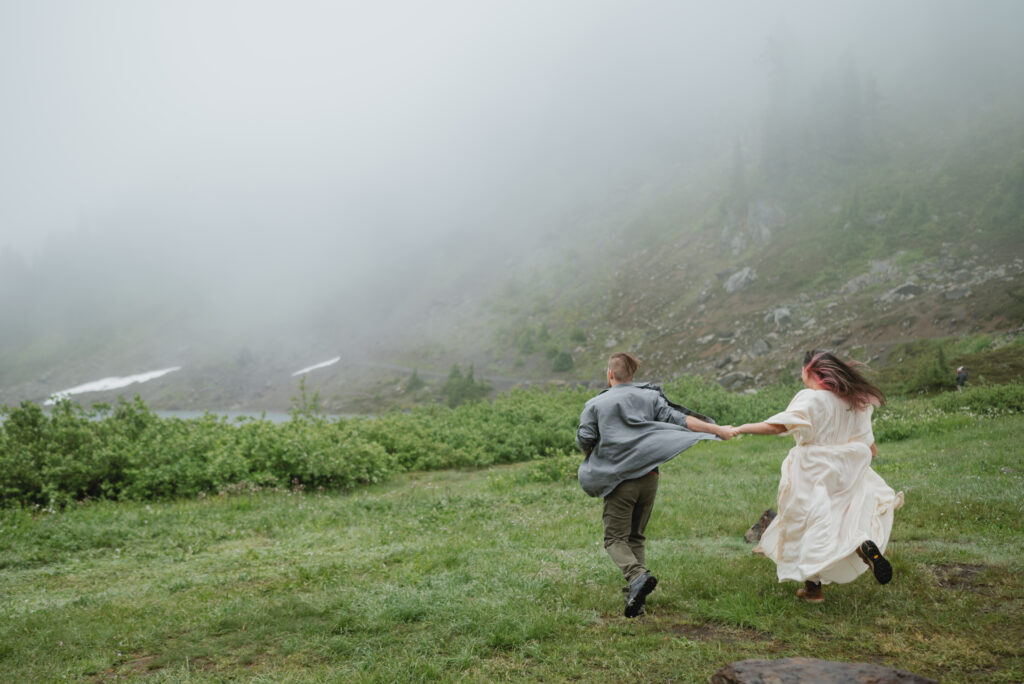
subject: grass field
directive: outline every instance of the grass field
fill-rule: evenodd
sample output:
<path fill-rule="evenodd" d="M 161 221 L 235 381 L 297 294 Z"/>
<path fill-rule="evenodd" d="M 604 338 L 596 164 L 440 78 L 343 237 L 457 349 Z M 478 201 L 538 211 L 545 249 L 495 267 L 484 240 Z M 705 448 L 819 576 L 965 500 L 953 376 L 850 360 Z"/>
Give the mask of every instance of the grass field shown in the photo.
<path fill-rule="evenodd" d="M 704 443 L 664 467 L 658 504 L 649 528 L 648 563 L 661 582 L 648 601 L 648 616 L 629 621 L 622 617 L 622 579 L 600 545 L 600 501 L 584 496 L 574 481 L 575 460 L 563 457 L 480 470 L 409 474 L 350 494 L 250 491 L 169 503 L 87 503 L 60 511 L 0 509 L 0 681 L 481 681 L 707 681 L 722 665 L 741 659 L 801 656 L 892 665 L 946 682 L 1024 682 L 1024 458 L 1020 444 L 1024 418 L 981 418 L 964 428 L 880 445 L 876 470 L 905 496 L 887 554 L 896 569 L 893 583 L 880 587 L 868 573 L 852 584 L 826 587 L 826 603 L 808 606 L 795 598 L 795 583 L 777 584 L 771 561 L 752 555 L 741 534 L 774 500 L 779 464 L 792 443 L 789 438 L 747 437 L 724 444 Z"/>

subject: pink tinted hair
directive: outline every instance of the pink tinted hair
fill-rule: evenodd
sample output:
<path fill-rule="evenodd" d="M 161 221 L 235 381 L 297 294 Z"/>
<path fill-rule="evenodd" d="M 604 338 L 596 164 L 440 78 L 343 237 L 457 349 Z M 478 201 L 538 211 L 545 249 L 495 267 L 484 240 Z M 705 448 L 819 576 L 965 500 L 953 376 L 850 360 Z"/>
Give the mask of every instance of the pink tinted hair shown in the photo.
<path fill-rule="evenodd" d="M 853 409 L 863 409 L 870 405 L 880 406 L 885 403 L 884 393 L 869 381 L 857 369 L 866 365 L 855 361 L 845 363 L 829 352 L 813 350 L 805 354 L 803 367 L 823 388 L 832 392 L 844 400 Z"/>

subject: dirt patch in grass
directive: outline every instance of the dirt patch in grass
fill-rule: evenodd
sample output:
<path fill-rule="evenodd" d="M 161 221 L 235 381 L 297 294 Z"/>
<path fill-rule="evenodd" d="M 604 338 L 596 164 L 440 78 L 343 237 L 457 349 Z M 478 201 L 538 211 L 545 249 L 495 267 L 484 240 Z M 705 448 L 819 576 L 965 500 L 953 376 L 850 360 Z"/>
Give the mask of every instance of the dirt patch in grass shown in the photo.
<path fill-rule="evenodd" d="M 978 577 L 985 569 L 985 565 L 962 563 L 948 564 L 933 566 L 932 571 L 939 585 L 944 588 L 962 590 L 979 591 L 976 581 Z"/>
<path fill-rule="evenodd" d="M 696 624 L 687 624 L 679 623 L 671 626 L 670 630 L 676 635 L 691 641 L 707 642 L 746 643 L 769 643 L 774 641 L 774 637 L 770 634 L 765 633 L 752 628 L 733 628 L 710 623 Z"/>
<path fill-rule="evenodd" d="M 128 680 L 149 675 L 157 671 L 165 668 L 167 664 L 160 655 L 143 655 L 127 660 L 121 664 L 96 675 L 94 682 L 104 682 Z M 218 668 L 213 659 L 205 656 L 200 656 L 189 660 L 189 669 L 193 671 L 210 672 Z"/>
<path fill-rule="evenodd" d="M 145 655 L 133 658 L 114 668 L 109 669 L 97 675 L 93 680 L 95 682 L 107 682 L 122 679 L 134 678 L 134 677 L 147 674 L 154 670 L 158 669 L 162 666 L 157 662 L 159 656 L 155 655 Z"/>

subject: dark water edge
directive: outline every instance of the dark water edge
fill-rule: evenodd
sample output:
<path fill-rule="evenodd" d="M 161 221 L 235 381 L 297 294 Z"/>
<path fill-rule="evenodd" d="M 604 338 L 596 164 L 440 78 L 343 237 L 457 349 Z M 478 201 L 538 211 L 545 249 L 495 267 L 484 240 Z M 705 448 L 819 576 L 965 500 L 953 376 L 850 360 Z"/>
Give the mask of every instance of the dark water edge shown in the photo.
<path fill-rule="evenodd" d="M 168 419 L 175 418 L 185 420 L 199 419 L 208 414 L 225 419 L 230 423 L 238 423 L 262 420 L 277 424 L 285 423 L 291 420 L 291 413 L 278 411 L 257 413 L 247 412 L 223 411 L 177 410 L 153 410 L 154 414 L 161 418 Z M 358 417 L 350 414 L 324 414 L 323 418 L 333 422 L 343 418 Z M 0 423 L 4 422 L 6 415 L 0 414 Z M 101 415 L 95 418 L 100 421 L 107 416 Z M 44 408 L 44 412 L 48 417 L 50 412 Z"/>
<path fill-rule="evenodd" d="M 258 414 L 245 412 L 225 411 L 174 410 L 154 410 L 153 413 L 162 418 L 177 418 L 185 420 L 201 418 L 209 413 L 214 416 L 226 418 L 230 422 L 237 422 L 263 420 L 275 423 L 283 423 L 291 420 L 291 414 L 287 412 L 262 412 Z M 339 416 L 324 416 L 329 419 L 334 419 Z"/>

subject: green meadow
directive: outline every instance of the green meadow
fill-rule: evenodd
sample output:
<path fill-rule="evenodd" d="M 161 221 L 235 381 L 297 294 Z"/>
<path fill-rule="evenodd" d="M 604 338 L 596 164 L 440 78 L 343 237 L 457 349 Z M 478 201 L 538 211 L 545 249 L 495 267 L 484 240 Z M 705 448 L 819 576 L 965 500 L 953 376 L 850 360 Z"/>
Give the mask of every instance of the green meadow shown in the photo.
<path fill-rule="evenodd" d="M 622 579 L 601 546 L 600 502 L 583 494 L 574 480 L 578 456 L 561 443 L 525 462 L 427 471 L 397 468 L 380 482 L 339 489 L 238 484 L 185 497 L 80 501 L 61 506 L 10 504 L 0 510 L 0 681 L 193 681 L 354 682 L 431 681 L 707 681 L 718 668 L 736 660 L 798 656 L 889 665 L 947 682 L 1021 682 L 1024 678 L 1024 462 L 1019 389 L 1001 393 L 893 402 L 875 422 L 880 451 L 874 467 L 907 500 L 897 517 L 889 550 L 896 576 L 883 587 L 867 573 L 852 584 L 826 587 L 826 602 L 811 606 L 795 598 L 796 583 L 777 583 L 772 562 L 752 554 L 741 535 L 774 500 L 779 465 L 793 442 L 787 438 L 746 436 L 726 443 L 702 443 L 663 467 L 657 507 L 648 530 L 648 564 L 660 581 L 643 618 L 623 618 Z M 374 436 L 364 428 L 359 439 L 371 455 Z M 571 393 L 567 400 L 574 411 L 583 397 Z"/>

